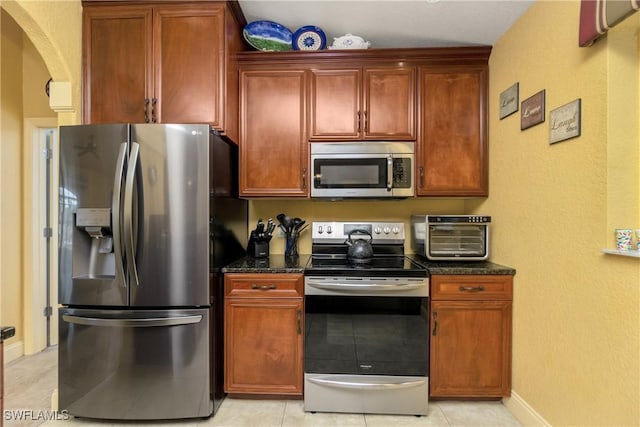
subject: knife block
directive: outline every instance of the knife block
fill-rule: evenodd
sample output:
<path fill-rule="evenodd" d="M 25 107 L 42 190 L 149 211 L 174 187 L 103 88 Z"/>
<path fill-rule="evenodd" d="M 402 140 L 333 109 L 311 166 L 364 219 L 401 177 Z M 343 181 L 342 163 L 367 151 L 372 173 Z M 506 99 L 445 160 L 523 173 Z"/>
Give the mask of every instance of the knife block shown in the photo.
<path fill-rule="evenodd" d="M 249 242 L 247 251 L 249 256 L 255 258 L 265 258 L 269 257 L 269 242 L 258 242 L 250 239 Z"/>

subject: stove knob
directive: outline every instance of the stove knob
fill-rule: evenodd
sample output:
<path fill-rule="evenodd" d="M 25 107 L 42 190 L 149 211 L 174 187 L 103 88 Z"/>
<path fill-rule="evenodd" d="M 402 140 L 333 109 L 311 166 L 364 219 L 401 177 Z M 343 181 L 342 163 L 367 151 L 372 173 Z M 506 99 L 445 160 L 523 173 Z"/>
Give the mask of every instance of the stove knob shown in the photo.
<path fill-rule="evenodd" d="M 380 234 L 382 231 L 380 227 L 378 225 L 376 228 L 375 226 L 374 233 L 376 234 Z"/>
<path fill-rule="evenodd" d="M 323 233 L 323 228 L 320 224 L 320 226 L 318 226 L 318 233 L 321 234 Z"/>
<path fill-rule="evenodd" d="M 395 226 L 394 226 L 392 230 L 393 234 L 397 234 L 395 235 L 399 234 L 399 227 Z"/>
<path fill-rule="evenodd" d="M 332 232 L 332 228 L 331 226 L 327 226 L 327 234 L 331 234 Z"/>
<path fill-rule="evenodd" d="M 385 234 L 389 234 L 390 232 L 390 228 L 388 227 L 384 227 L 384 232 Z"/>

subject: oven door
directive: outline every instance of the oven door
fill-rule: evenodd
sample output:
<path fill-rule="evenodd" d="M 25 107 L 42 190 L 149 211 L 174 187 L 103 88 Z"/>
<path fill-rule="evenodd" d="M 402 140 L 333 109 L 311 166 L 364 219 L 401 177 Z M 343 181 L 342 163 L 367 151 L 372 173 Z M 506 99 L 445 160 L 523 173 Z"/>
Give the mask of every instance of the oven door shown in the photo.
<path fill-rule="evenodd" d="M 398 278 L 401 288 L 386 287 L 377 292 L 369 279 L 362 279 L 367 285 L 359 288 L 354 278 L 321 278 L 309 276 L 305 280 L 305 411 L 312 411 L 401 414 L 426 415 L 428 398 L 429 332 L 428 278 L 419 279 L 422 287 L 416 287 L 417 280 L 410 284 Z M 345 287 L 332 292 L 325 286 L 320 291 L 314 283 L 333 283 L 339 287 L 346 280 Z"/>
<path fill-rule="evenodd" d="M 412 155 L 370 154 L 339 154 L 333 155 L 322 154 L 311 156 L 313 175 L 313 185 L 311 191 L 311 197 L 324 198 L 347 198 L 351 197 L 360 198 L 412 197 L 414 193 L 413 188 Z"/>

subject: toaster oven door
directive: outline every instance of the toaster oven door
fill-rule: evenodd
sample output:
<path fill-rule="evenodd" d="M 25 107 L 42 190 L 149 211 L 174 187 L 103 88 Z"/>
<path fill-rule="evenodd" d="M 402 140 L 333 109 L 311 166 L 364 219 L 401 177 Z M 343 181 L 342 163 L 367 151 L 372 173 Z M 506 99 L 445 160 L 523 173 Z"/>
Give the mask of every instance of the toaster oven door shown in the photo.
<path fill-rule="evenodd" d="M 426 255 L 429 260 L 478 261 L 488 259 L 489 253 L 489 235 L 488 224 L 473 224 L 445 223 L 433 224 L 429 223 L 427 227 L 426 246 Z"/>

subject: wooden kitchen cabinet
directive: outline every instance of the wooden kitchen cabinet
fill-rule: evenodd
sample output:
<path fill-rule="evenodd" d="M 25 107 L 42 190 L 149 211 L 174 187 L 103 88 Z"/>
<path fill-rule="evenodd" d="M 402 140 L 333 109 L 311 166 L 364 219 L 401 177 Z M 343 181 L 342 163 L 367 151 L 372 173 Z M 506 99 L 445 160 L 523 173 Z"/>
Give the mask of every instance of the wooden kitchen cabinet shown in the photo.
<path fill-rule="evenodd" d="M 511 388 L 511 341 L 513 277 L 509 275 L 453 275 L 447 276 L 433 275 L 431 280 L 430 397 L 455 397 L 480 398 L 509 396 Z"/>
<path fill-rule="evenodd" d="M 441 67 L 421 67 L 419 73 L 419 107 L 420 135 L 416 145 L 416 196 L 488 196 L 487 109 L 487 66 Z"/>
<path fill-rule="evenodd" d="M 225 277 L 225 326 L 224 347 L 225 375 L 224 384 L 225 392 L 232 394 L 252 394 L 302 396 L 303 386 L 303 342 L 304 320 L 303 297 L 303 275 L 266 273 L 256 274 L 228 273 Z"/>
<path fill-rule="evenodd" d="M 307 197 L 309 193 L 308 146 L 305 123 L 306 113 L 306 92 L 307 74 L 305 70 L 284 68 L 244 68 L 241 64 L 240 73 L 240 141 L 239 145 L 240 157 L 240 197 L 274 196 L 279 197 Z"/>
<path fill-rule="evenodd" d="M 415 111 L 415 99 L 416 71 L 415 67 L 363 67 L 341 68 L 312 68 L 310 82 L 309 140 L 313 141 L 390 140 L 416 140 Z"/>
<path fill-rule="evenodd" d="M 84 0 L 83 6 L 83 123 L 149 122 L 168 123 L 209 123 L 220 132 L 237 141 L 237 113 L 237 63 L 232 55 L 243 48 L 241 32 L 245 20 L 233 2 L 109 2 Z"/>

